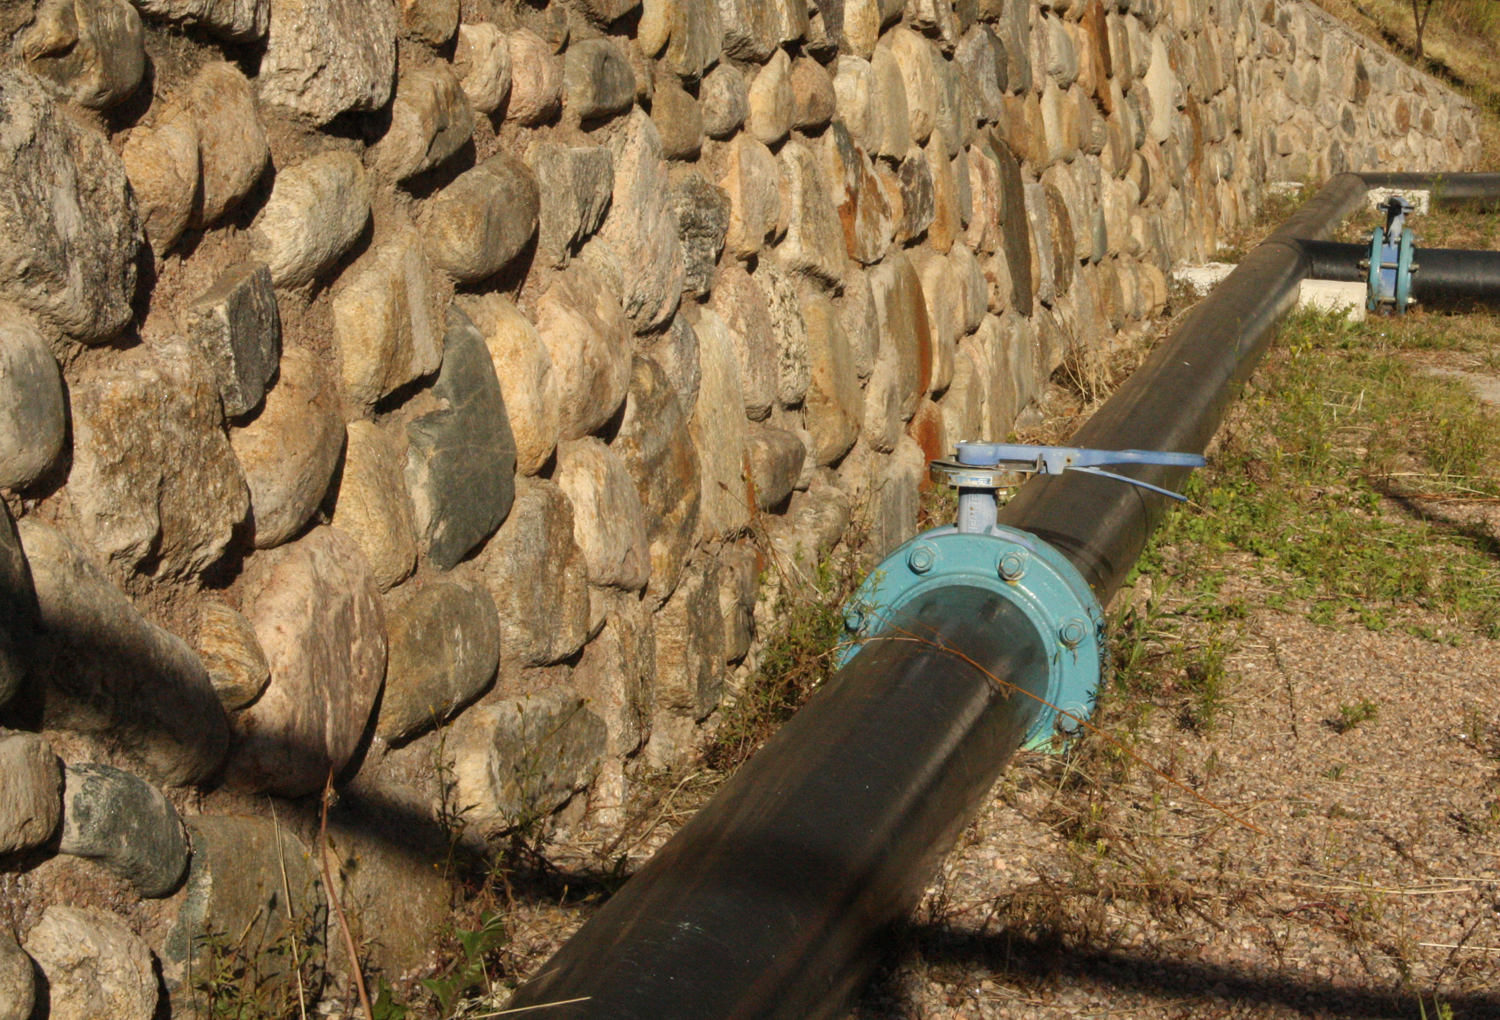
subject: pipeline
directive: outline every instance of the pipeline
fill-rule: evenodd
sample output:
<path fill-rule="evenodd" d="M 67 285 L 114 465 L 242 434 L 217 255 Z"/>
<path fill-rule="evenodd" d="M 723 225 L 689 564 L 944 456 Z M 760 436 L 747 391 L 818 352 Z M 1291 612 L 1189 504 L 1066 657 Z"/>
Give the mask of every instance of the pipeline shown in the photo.
<path fill-rule="evenodd" d="M 1104 648 L 1102 606 L 1117 591 L 1163 513 L 1167 496 L 1093 474 L 1066 470 L 1028 481 L 982 534 L 937 528 L 896 549 L 877 569 L 848 614 L 855 650 L 837 674 L 518 991 L 510 1008 L 546 1006 L 548 1020 L 694 1020 L 838 1017 L 877 963 L 882 934 L 914 908 L 943 855 L 979 809 L 1012 753 L 1089 709 L 1094 686 L 1080 692 L 1081 675 L 1097 685 Z M 1375 187 L 1428 188 L 1439 203 L 1500 199 L 1500 175 L 1337 175 L 1206 297 L 1072 439 L 1078 447 L 1202 453 L 1310 269 L 1302 239 L 1323 239 Z M 1166 489 L 1179 488 L 1188 468 L 1180 463 L 1126 465 L 1119 473 Z M 1061 716 L 1036 698 L 1067 708 Z"/>
<path fill-rule="evenodd" d="M 1427 308 L 1446 310 L 1461 310 L 1476 307 L 1500 308 L 1500 252 L 1453 249 L 1420 248 L 1415 251 L 1409 294 L 1413 301 Z M 1365 283 L 1368 275 L 1367 262 L 1370 253 L 1368 245 L 1319 241 L 1305 241 L 1303 247 L 1309 259 L 1309 277 L 1313 279 Z"/>

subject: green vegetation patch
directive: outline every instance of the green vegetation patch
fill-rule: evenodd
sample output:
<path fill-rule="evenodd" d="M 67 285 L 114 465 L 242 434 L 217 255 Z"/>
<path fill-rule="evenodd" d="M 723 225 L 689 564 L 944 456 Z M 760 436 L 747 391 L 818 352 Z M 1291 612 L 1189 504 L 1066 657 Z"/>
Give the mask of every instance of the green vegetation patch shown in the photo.
<path fill-rule="evenodd" d="M 1466 501 L 1482 504 L 1500 494 L 1495 472 L 1500 424 L 1461 380 L 1428 374 L 1414 350 L 1474 350 L 1466 317 L 1433 318 L 1419 315 L 1352 324 L 1337 316 L 1299 315 L 1287 324 L 1207 469 L 1198 473 L 1187 492 L 1193 502 L 1164 523 L 1137 569 L 1167 576 L 1199 593 L 1210 596 L 1224 580 L 1215 567 L 1229 553 L 1249 556 L 1234 569 L 1274 593 L 1266 600 L 1274 607 L 1300 607 L 1319 624 L 1353 618 L 1378 631 L 1409 613 L 1440 614 L 1462 630 L 1500 637 L 1500 543 L 1483 527 L 1464 523 L 1439 508 Z"/>

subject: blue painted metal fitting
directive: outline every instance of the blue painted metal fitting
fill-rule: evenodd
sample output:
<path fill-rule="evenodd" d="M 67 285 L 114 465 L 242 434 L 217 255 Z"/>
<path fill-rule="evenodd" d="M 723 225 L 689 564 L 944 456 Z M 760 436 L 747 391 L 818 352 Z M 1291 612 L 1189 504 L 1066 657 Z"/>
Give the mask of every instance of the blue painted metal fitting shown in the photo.
<path fill-rule="evenodd" d="M 1405 217 L 1414 207 L 1402 197 L 1392 196 L 1381 208 L 1387 212 L 1387 224 L 1372 231 L 1369 255 L 1363 264 L 1367 270 L 1367 311 L 1377 311 L 1386 306 L 1392 307 L 1398 315 L 1404 313 L 1410 303 L 1412 275 L 1416 268 L 1414 261 L 1415 247 L 1414 232 L 1405 226 Z"/>
<path fill-rule="evenodd" d="M 902 626 L 903 607 L 917 597 L 945 586 L 970 586 L 997 593 L 1021 608 L 1051 652 L 1045 701 L 1024 745 L 1031 749 L 1054 747 L 1054 736 L 1072 734 L 1091 713 L 1108 664 L 1103 609 L 1076 568 L 1056 549 L 1031 533 L 993 524 L 978 533 L 962 533 L 953 525 L 927 531 L 893 551 L 870 575 L 851 599 L 844 618 L 849 639 L 841 664 L 854 656 L 864 641 Z"/>

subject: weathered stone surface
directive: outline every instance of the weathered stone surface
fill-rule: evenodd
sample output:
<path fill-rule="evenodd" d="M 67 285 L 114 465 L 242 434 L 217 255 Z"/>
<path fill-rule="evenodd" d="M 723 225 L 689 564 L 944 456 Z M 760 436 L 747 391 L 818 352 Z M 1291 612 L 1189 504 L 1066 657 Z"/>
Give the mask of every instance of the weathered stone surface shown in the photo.
<path fill-rule="evenodd" d="M 234 717 L 237 740 L 227 768 L 227 781 L 238 789 L 297 797 L 319 789 L 350 760 L 364 733 L 386 672 L 387 646 L 385 623 L 378 590 L 357 543 L 333 527 L 318 527 L 296 542 L 251 559 L 242 588 L 243 609 L 255 630 L 271 669 L 271 681 L 259 699 Z"/>
<path fill-rule="evenodd" d="M 618 824 L 625 815 L 628 786 L 625 774 L 626 756 L 636 753 L 650 734 L 654 682 L 655 648 L 653 606 L 627 595 L 612 596 L 602 631 L 585 649 L 570 678 L 568 686 L 587 700 L 589 708 L 603 720 L 607 733 L 605 757 L 589 792 L 589 814 L 610 824 Z"/>
<path fill-rule="evenodd" d="M 899 17 L 905 5 L 905 0 L 844 0 L 843 25 L 846 39 L 853 52 L 860 57 L 869 58 L 876 45 L 883 27 Z"/>
<path fill-rule="evenodd" d="M 656 613 L 656 710 L 649 753 L 654 761 L 671 760 L 691 746 L 692 724 L 708 717 L 723 698 L 724 680 L 723 626 L 719 600 L 721 569 L 716 559 L 704 558 L 689 564 L 675 593 Z"/>
<path fill-rule="evenodd" d="M 50 991 L 47 1014 L 51 1020 L 93 1020 L 105 1016 L 122 1020 L 151 1020 L 157 1010 L 158 992 L 151 951 L 117 916 L 101 909 L 51 905 L 28 935 L 24 946 L 45 978 Z"/>
<path fill-rule="evenodd" d="M 870 544 L 882 556 L 915 535 L 917 514 L 920 502 L 919 485 L 927 471 L 927 460 L 919 443 L 907 436 L 902 436 L 873 487 L 874 502 Z"/>
<path fill-rule="evenodd" d="M 189 850 L 186 834 L 176 809 L 156 787 L 122 770 L 99 764 L 79 764 L 66 767 L 63 797 L 63 824 L 59 849 L 63 853 L 95 860 L 114 874 L 130 883 L 142 897 L 156 898 L 168 895 L 179 885 L 188 867 Z"/>
<path fill-rule="evenodd" d="M 851 515 L 850 497 L 840 489 L 817 478 L 807 492 L 793 492 L 786 513 L 768 519 L 768 536 L 780 563 L 812 576 L 819 562 L 841 539 L 848 527 Z"/>
<path fill-rule="evenodd" d="M 529 242 L 537 230 L 540 202 L 538 182 L 530 167 L 512 155 L 500 151 L 458 177 L 432 199 L 423 227 L 429 254 L 434 263 L 462 283 L 476 283 L 490 277 L 511 262 Z"/>
<path fill-rule="evenodd" d="M 705 134 L 716 139 L 727 139 L 740 129 L 748 115 L 748 96 L 743 74 L 730 63 L 721 63 L 705 76 L 700 84 L 699 93 Z"/>
<path fill-rule="evenodd" d="M 214 61 L 197 71 L 181 98 L 182 107 L 191 113 L 197 139 L 201 172 L 198 200 L 190 222 L 199 228 L 215 223 L 234 207 L 255 187 L 271 160 L 267 135 L 256 110 L 253 86 L 234 64 Z"/>
<path fill-rule="evenodd" d="M 458 78 L 445 62 L 402 74 L 392 105 L 390 125 L 385 134 L 371 149 L 370 158 L 376 170 L 397 180 L 403 180 L 437 166 L 458 151 L 473 135 L 474 111 Z"/>
<path fill-rule="evenodd" d="M 172 106 L 161 116 L 153 127 L 138 126 L 132 130 L 122 151 L 121 158 L 137 200 L 137 208 L 145 234 L 154 252 L 161 254 L 169 249 L 189 223 L 200 191 L 200 146 L 197 121 L 184 110 Z"/>
<path fill-rule="evenodd" d="M 200 608 L 196 647 L 210 680 L 225 710 L 239 709 L 259 698 L 270 678 L 270 669 L 252 626 L 241 614 L 223 603 L 211 600 L 203 602 Z"/>
<path fill-rule="evenodd" d="M 761 510 L 770 510 L 782 504 L 791 492 L 801 474 L 807 451 L 802 442 L 794 433 L 765 424 L 760 424 L 750 428 L 747 446 L 751 481 L 756 502 Z"/>
<path fill-rule="evenodd" d="M 741 60 L 761 63 L 772 57 L 779 41 L 776 36 L 778 8 L 785 0 L 716 0 L 724 30 L 723 49 L 728 56 Z"/>
<path fill-rule="evenodd" d="M 947 389 L 952 380 L 954 354 L 959 338 L 963 335 L 965 309 L 960 298 L 962 286 L 948 258 L 930 253 L 920 268 L 921 288 L 931 336 L 930 391 L 937 396 Z"/>
<path fill-rule="evenodd" d="M 700 461 L 701 515 L 705 531 L 720 536 L 736 531 L 749 520 L 749 503 L 744 475 L 747 425 L 744 409 L 746 405 L 735 347 L 738 342 L 728 326 L 713 311 L 704 310 L 695 329 L 699 340 L 701 379 L 697 400 L 689 421 L 689 430 Z"/>
<path fill-rule="evenodd" d="M 0 319 L 0 488 L 19 489 L 36 480 L 56 462 L 66 438 L 67 414 L 61 374 L 44 338 L 25 316 L 11 315 Z"/>
<path fill-rule="evenodd" d="M 487 22 L 459 24 L 453 63 L 454 71 L 460 76 L 461 86 L 473 109 L 483 114 L 491 114 L 502 107 L 510 96 L 512 74 L 509 38 L 496 26 Z"/>
<path fill-rule="evenodd" d="M 175 922 L 167 933 L 160 955 L 162 976 L 173 1003 L 172 1015 L 204 1013 L 208 1004 L 194 979 L 204 971 L 212 958 L 206 932 L 248 932 L 255 946 L 274 946 L 295 937 L 306 938 L 299 961 L 309 965 L 315 974 L 321 972 L 327 920 L 319 864 L 289 827 L 264 818 L 241 815 L 201 815 L 187 821 L 193 851 L 183 898 Z M 292 955 L 262 953 L 258 960 L 257 979 L 261 995 L 297 995 Z"/>
<path fill-rule="evenodd" d="M 200 660 L 180 639 L 142 618 L 130 602 L 72 542 L 51 528 L 26 517 L 17 527 L 39 601 L 38 629 L 31 643 L 32 678 L 42 690 L 44 723 L 47 727 L 88 733 L 117 746 L 124 755 L 141 762 L 146 773 L 172 785 L 187 785 L 213 775 L 225 753 L 229 736 L 222 708 Z"/>
<path fill-rule="evenodd" d="M 36 998 L 35 977 L 31 958 L 20 948 L 10 930 L 6 928 L 0 928 L 0 1020 L 31 1020 Z"/>
<path fill-rule="evenodd" d="M 138 86 L 146 64 L 140 16 L 128 0 L 45 0 L 38 7 L 33 25 L 18 39 L 19 49 L 31 70 L 51 83 L 58 97 L 94 109 L 105 109 L 128 97 Z"/>
<path fill-rule="evenodd" d="M 387 741 L 402 741 L 449 719 L 480 694 L 494 678 L 501 652 L 499 619 L 494 601 L 486 590 L 451 582 L 428 585 L 389 614 L 389 662 L 376 732 Z"/>
<path fill-rule="evenodd" d="M 675 80 L 662 80 L 656 87 L 652 101 L 651 117 L 660 135 L 664 157 L 673 160 L 696 159 L 701 150 L 704 133 L 703 120 L 699 102 L 677 84 Z"/>
<path fill-rule="evenodd" d="M 680 309 L 667 331 L 655 338 L 655 342 L 641 345 L 639 350 L 662 367 L 686 415 L 696 402 L 701 376 L 698 339 L 694 326 Z M 696 320 L 698 308 L 692 310 Z"/>
<path fill-rule="evenodd" d="M 726 172 L 720 183 L 730 200 L 730 215 L 726 235 L 726 246 L 735 257 L 745 259 L 758 254 L 767 241 L 776 231 L 782 212 L 780 169 L 776 158 L 764 144 L 746 134 L 741 134 L 730 143 L 726 155 Z"/>
<path fill-rule="evenodd" d="M 649 579 L 651 560 L 644 513 L 635 482 L 622 459 L 599 439 L 589 437 L 560 444 L 558 455 L 557 482 L 573 506 L 574 540 L 583 553 L 590 583 L 634 592 L 644 587 Z"/>
<path fill-rule="evenodd" d="M 797 407 L 803 402 L 809 382 L 809 374 L 806 331 L 801 316 L 801 287 L 793 276 L 774 263 L 767 263 L 756 273 L 764 285 L 771 322 L 771 333 L 776 349 L 776 399 L 783 408 Z"/>
<path fill-rule="evenodd" d="M 638 333 L 651 332 L 669 321 L 680 303 L 683 286 L 684 267 L 676 220 L 669 201 L 669 181 L 659 136 L 650 116 L 638 107 L 632 110 L 621 131 L 611 140 L 615 170 L 612 204 L 603 226 L 586 253 L 594 269 L 604 275 L 618 277 L 621 305 Z"/>
<path fill-rule="evenodd" d="M 321 126 L 345 111 L 378 111 L 390 100 L 395 73 L 397 27 L 394 6 L 385 0 L 276 0 L 274 16 L 270 21 L 265 54 L 261 60 L 257 81 L 263 101 L 285 107 Z"/>
<path fill-rule="evenodd" d="M 792 65 L 790 80 L 793 101 L 792 116 L 792 126 L 804 131 L 820 129 L 829 123 L 836 111 L 836 99 L 832 81 L 827 70 L 815 60 L 807 57 L 800 57 Z"/>
<path fill-rule="evenodd" d="M 381 590 L 386 592 L 409 576 L 415 568 L 418 553 L 415 509 L 405 478 L 406 455 L 392 435 L 374 422 L 359 421 L 348 424 L 343 468 L 331 524 L 354 539 L 367 558 L 372 575 Z"/>
<path fill-rule="evenodd" d="M 880 343 L 878 362 L 891 360 L 897 371 L 900 417 L 908 421 L 915 412 L 918 401 L 931 389 L 932 337 L 920 280 L 909 260 L 900 255 L 894 255 L 870 272 L 870 281 L 878 315 Z"/>
<path fill-rule="evenodd" d="M 536 142 L 527 150 L 527 160 L 538 181 L 548 181 L 549 187 L 539 190 L 538 253 L 552 265 L 561 268 L 567 264 L 570 250 L 593 234 L 603 222 L 610 205 L 614 184 L 613 156 L 610 149 L 601 146 L 570 148 L 552 142 Z"/>
<path fill-rule="evenodd" d="M 945 135 L 941 128 L 934 130 L 927 144 L 926 155 L 932 183 L 933 218 L 927 229 L 928 242 L 938 253 L 947 253 L 964 232 L 953 163 L 945 152 Z"/>
<path fill-rule="evenodd" d="M 456 794 L 465 805 L 474 805 L 470 820 L 484 831 L 494 831 L 543 817 L 591 783 L 606 749 L 607 735 L 605 724 L 579 695 L 565 688 L 472 708 L 450 729 L 447 745 L 452 754 Z"/>
<path fill-rule="evenodd" d="M 934 62 L 940 59 L 929 42 L 905 27 L 897 27 L 886 33 L 881 39 L 880 48 L 888 49 L 895 61 L 904 83 L 908 117 L 908 125 L 913 143 L 920 145 L 926 142 L 936 122 L 936 98 L 938 83 Z"/>
<path fill-rule="evenodd" d="M 631 386 L 620 428 L 611 446 L 633 481 L 640 501 L 649 549 L 650 574 L 648 592 L 662 600 L 674 590 L 694 538 L 700 514 L 701 482 L 699 458 L 692 441 L 680 401 L 664 369 L 652 359 L 638 356 L 633 361 Z"/>
<path fill-rule="evenodd" d="M 995 156 L 999 177 L 999 211 L 1002 245 L 1012 280 L 1013 300 L 1018 311 L 1023 315 L 1030 315 L 1032 308 L 1032 245 L 1025 191 L 1022 181 L 1019 162 L 1002 141 L 994 140 L 989 151 Z"/>
<path fill-rule="evenodd" d="M 573 511 L 566 497 L 554 481 L 521 477 L 516 480 L 516 498 L 509 517 L 478 558 L 487 585 L 499 612 L 503 656 L 524 665 L 541 665 L 569 658 L 583 646 L 588 634 L 590 601 L 584 557 L 574 540 Z"/>
<path fill-rule="evenodd" d="M 8 168 L 0 188 L 0 295 L 26 308 L 85 342 L 107 340 L 131 319 L 136 280 L 135 258 L 141 235 L 124 166 L 100 135 L 75 124 L 46 96 L 36 78 L 13 71 L 0 76 L 0 122 L 8 127 L 0 136 L 0 164 Z"/>
<path fill-rule="evenodd" d="M 668 69 L 683 79 L 696 80 L 719 59 L 724 33 L 720 7 L 717 3 L 701 3 L 694 0 L 644 0 L 637 34 L 641 44 L 649 56 L 659 55 Z"/>
<path fill-rule="evenodd" d="M 409 35 L 430 45 L 440 47 L 452 39 L 459 22 L 461 3 L 457 0 L 400 0 L 399 4 L 403 26 Z"/>
<path fill-rule="evenodd" d="M 553 372 L 551 356 L 535 326 L 502 294 L 488 294 L 480 296 L 459 298 L 459 305 L 483 334 L 499 382 L 516 447 L 516 469 L 520 474 L 535 475 L 548 463 L 556 446 L 560 427 L 560 401 L 557 375 Z"/>
<path fill-rule="evenodd" d="M 30 572 L 8 508 L 0 501 L 0 708 L 18 691 L 26 671 L 25 649 L 29 647 L 38 612 Z"/>
<path fill-rule="evenodd" d="M 896 168 L 901 193 L 903 216 L 897 231 L 897 240 L 905 242 L 921 237 L 933 223 L 936 213 L 936 201 L 932 166 L 926 151 L 914 146 Z"/>
<path fill-rule="evenodd" d="M 282 356 L 278 381 L 266 396 L 263 409 L 253 421 L 231 431 L 230 440 L 249 487 L 254 546 L 263 549 L 282 544 L 301 532 L 326 494 L 344 444 L 345 433 L 336 390 L 316 356 L 302 349 L 289 349 Z"/>
<path fill-rule="evenodd" d="M 625 55 L 609 39 L 599 38 L 576 42 L 567 49 L 564 73 L 566 106 L 584 121 L 612 116 L 630 108 L 635 99 L 636 81 Z"/>
<path fill-rule="evenodd" d="M 863 414 L 863 396 L 855 369 L 854 359 L 837 310 L 827 298 L 819 294 L 810 293 L 803 297 L 802 312 L 808 343 L 810 382 L 806 397 L 806 424 L 813 441 L 809 453 L 816 465 L 825 466 L 840 460 L 857 439 Z"/>
<path fill-rule="evenodd" d="M 882 259 L 894 241 L 898 224 L 890 202 L 868 155 L 854 145 L 836 123 L 827 134 L 825 144 L 825 165 L 836 165 L 840 171 L 837 189 L 832 192 L 843 227 L 845 247 L 849 256 L 861 264 L 870 265 Z"/>
<path fill-rule="evenodd" d="M 319 154 L 278 172 L 269 199 L 252 227 L 252 243 L 269 267 L 273 281 L 279 287 L 297 287 L 312 281 L 334 265 L 364 231 L 370 212 L 371 187 L 359 158 L 349 151 L 338 150 Z"/>
<path fill-rule="evenodd" d="M 785 188 L 787 223 L 786 235 L 776 249 L 790 267 L 830 284 L 841 281 L 847 265 L 847 257 L 844 225 L 830 197 L 824 176 L 824 169 L 817 157 L 806 144 L 793 140 L 783 146 L 779 156 Z"/>
<path fill-rule="evenodd" d="M 883 109 L 874 103 L 876 86 L 873 69 L 870 62 L 860 57 L 841 55 L 835 61 L 833 83 L 835 98 L 836 114 L 854 141 L 867 150 L 876 150 L 884 139 L 885 129 L 881 114 Z"/>
<path fill-rule="evenodd" d="M 0 731 L 0 771 L 6 778 L 0 792 L 0 854 L 9 854 L 32 849 L 49 841 L 56 832 L 62 815 L 63 766 L 46 741 L 34 733 Z"/>
<path fill-rule="evenodd" d="M 736 363 L 744 415 L 759 422 L 768 416 L 777 397 L 779 378 L 778 342 L 767 296 L 758 276 L 752 276 L 737 265 L 725 265 L 719 272 L 715 286 L 714 306 L 720 315 Z"/>
<path fill-rule="evenodd" d="M 857 376 L 863 380 L 871 374 L 879 347 L 878 317 L 868 273 L 849 273 L 840 307 L 840 319 L 849 342 Z"/>
<path fill-rule="evenodd" d="M 184 333 L 199 347 L 213 372 L 225 416 L 237 417 L 255 409 L 263 400 L 267 385 L 277 372 L 281 351 L 281 324 L 270 272 L 265 263 L 253 262 L 230 266 L 186 311 L 183 322 Z"/>
<path fill-rule="evenodd" d="M 747 94 L 748 110 L 746 124 L 748 131 L 763 144 L 774 145 L 786 137 L 792 125 L 795 98 L 792 83 L 791 62 L 785 51 L 777 49 L 751 82 Z"/>
<path fill-rule="evenodd" d="M 997 123 L 1003 115 L 1003 96 L 1008 87 L 1008 69 L 1005 50 L 988 25 L 979 24 L 971 27 L 955 51 L 954 58 L 973 84 L 979 119 L 987 123 Z"/>
<path fill-rule="evenodd" d="M 349 283 L 333 299 L 334 335 L 340 357 L 343 398 L 364 410 L 403 385 L 437 371 L 443 359 L 438 301 L 430 265 L 423 253 L 417 232 L 409 229 L 397 234 L 363 259 L 351 273 Z"/>
<path fill-rule="evenodd" d="M 217 389 L 210 379 L 208 365 L 182 343 L 160 346 L 157 351 L 138 347 L 74 381 L 71 397 L 75 451 L 67 488 L 86 534 L 114 568 L 123 571 L 139 570 L 163 577 L 193 576 L 219 559 L 248 508 L 246 483 L 224 434 Z"/>
<path fill-rule="evenodd" d="M 631 349 L 630 332 L 618 302 L 606 284 L 584 265 L 574 265 L 554 280 L 537 304 L 537 330 L 549 353 L 558 396 L 560 439 L 576 439 L 599 430 L 614 417 L 628 393 Z"/>
<path fill-rule="evenodd" d="M 271 0 L 131 0 L 142 13 L 152 18 L 167 20 L 200 27 L 216 37 L 232 42 L 249 42 L 262 38 L 270 25 Z"/>
<path fill-rule="evenodd" d="M 529 126 L 538 125 L 552 118 L 561 107 L 564 84 L 563 63 L 552 46 L 529 28 L 523 28 L 509 34 L 511 86 L 507 116 Z"/>
<path fill-rule="evenodd" d="M 456 305 L 449 308 L 443 367 L 431 391 L 439 408 L 413 420 L 407 427 L 408 451 L 405 477 L 412 494 L 418 537 L 429 561 L 440 569 L 450 569 L 495 531 L 509 512 L 514 496 L 515 444 L 501 390 L 483 334 Z"/>
<path fill-rule="evenodd" d="M 710 183 L 694 169 L 681 174 L 673 183 L 670 202 L 677 219 L 684 261 L 684 290 L 700 296 L 710 292 L 719 256 L 723 249 L 731 217 L 731 202 L 725 190 Z"/>

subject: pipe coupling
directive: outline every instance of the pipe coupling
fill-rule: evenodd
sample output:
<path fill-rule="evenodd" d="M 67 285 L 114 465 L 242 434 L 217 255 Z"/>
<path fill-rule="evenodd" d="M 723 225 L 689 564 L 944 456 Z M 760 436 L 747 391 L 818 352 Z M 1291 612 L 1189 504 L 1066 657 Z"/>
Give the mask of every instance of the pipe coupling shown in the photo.
<path fill-rule="evenodd" d="M 1001 525 L 991 525 L 979 533 L 961 533 L 954 525 L 927 531 L 894 550 L 874 569 L 851 599 L 844 616 L 848 639 L 840 665 L 852 658 L 866 641 L 884 635 L 922 641 L 927 635 L 904 630 L 904 607 L 918 597 L 947 586 L 975 587 L 996 593 L 1021 608 L 1049 652 L 1048 689 L 1024 744 L 1031 749 L 1054 747 L 1054 737 L 1069 737 L 1091 713 L 1107 670 L 1108 656 L 1103 609 L 1078 570 L 1055 548 L 1033 534 Z"/>

